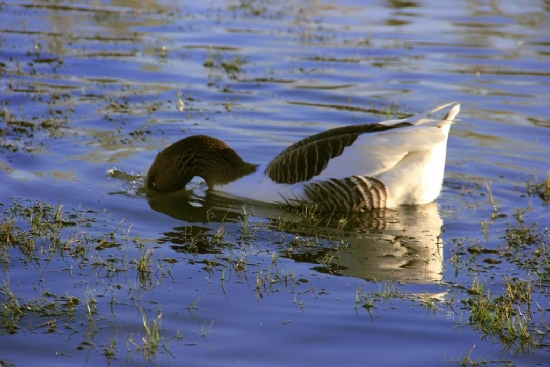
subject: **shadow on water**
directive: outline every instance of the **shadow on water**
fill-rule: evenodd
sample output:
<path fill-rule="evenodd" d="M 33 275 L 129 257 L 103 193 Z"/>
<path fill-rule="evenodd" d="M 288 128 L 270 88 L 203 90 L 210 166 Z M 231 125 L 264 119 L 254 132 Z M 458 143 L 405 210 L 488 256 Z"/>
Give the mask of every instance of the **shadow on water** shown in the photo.
<path fill-rule="evenodd" d="M 177 193 L 165 195 L 148 193 L 147 199 L 151 209 L 187 223 L 165 233 L 159 242 L 168 243 L 178 252 L 201 254 L 221 253 L 228 243 L 220 240 L 220 227 L 224 225 L 224 234 L 228 233 L 239 238 L 243 237 L 242 223 L 246 223 L 247 231 L 254 227 L 254 235 L 248 238 L 247 244 L 254 243 L 262 247 L 276 245 L 278 255 L 299 262 L 311 263 L 315 271 L 363 279 L 399 281 L 405 283 L 432 283 L 442 280 L 444 258 L 441 237 L 443 222 L 436 204 L 420 206 L 406 206 L 393 210 L 374 210 L 350 216 L 306 214 L 274 204 L 260 203 L 243 205 L 240 201 L 208 192 L 205 196 L 199 196 L 190 191 L 181 191 Z M 257 230 L 262 227 L 265 231 Z"/>

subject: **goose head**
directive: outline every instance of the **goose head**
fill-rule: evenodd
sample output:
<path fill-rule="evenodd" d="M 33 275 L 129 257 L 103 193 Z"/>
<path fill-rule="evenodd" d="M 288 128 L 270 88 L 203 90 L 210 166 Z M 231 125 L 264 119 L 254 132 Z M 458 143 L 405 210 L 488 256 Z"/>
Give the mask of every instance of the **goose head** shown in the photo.
<path fill-rule="evenodd" d="M 172 192 L 182 190 L 196 176 L 203 178 L 211 190 L 216 185 L 226 184 L 255 171 L 257 166 L 243 161 L 234 150 L 221 140 L 203 135 L 197 135 L 185 138 L 167 147 L 157 155 L 147 174 L 146 187 L 151 190 L 162 192 Z"/>

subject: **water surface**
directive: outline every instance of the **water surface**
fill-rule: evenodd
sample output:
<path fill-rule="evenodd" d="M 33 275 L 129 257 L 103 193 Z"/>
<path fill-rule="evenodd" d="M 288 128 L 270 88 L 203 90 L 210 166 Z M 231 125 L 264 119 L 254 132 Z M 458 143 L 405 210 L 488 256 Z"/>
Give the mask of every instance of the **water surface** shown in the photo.
<path fill-rule="evenodd" d="M 528 228 L 531 240 L 520 246 L 523 259 L 550 246 L 548 205 L 531 184 L 542 183 L 550 173 L 550 31 L 550 5 L 544 1 L 467 1 L 452 5 L 434 1 L 312 1 L 300 2 L 236 1 L 232 2 L 119 1 L 5 1 L 0 3 L 0 201 L 6 219 L 14 214 L 13 202 L 37 209 L 37 202 L 63 206 L 64 216 L 81 224 L 63 230 L 63 248 L 54 250 L 51 236 L 43 235 L 30 256 L 20 245 L 10 246 L 2 264 L 4 326 L 9 322 L 18 326 L 1 330 L 0 361 L 17 365 L 118 365 L 154 363 L 160 365 L 326 365 L 419 366 L 486 363 L 492 365 L 550 365 L 548 269 L 539 258 L 540 271 L 502 255 L 510 244 L 510 229 Z M 247 162 L 265 163 L 291 143 L 327 128 L 407 116 L 453 100 L 462 103 L 460 120 L 451 128 L 443 193 L 435 204 L 367 214 L 348 223 L 298 221 L 278 206 L 221 198 L 207 192 L 200 179 L 193 180 L 188 192 L 148 198 L 141 189 L 142 179 L 158 150 L 190 134 L 206 134 L 226 140 Z M 535 346 L 505 340 L 472 322 L 471 289 L 480 281 L 494 295 L 506 294 L 506 278 L 535 282 L 530 329 Z M 11 316 L 6 306 L 15 299 L 29 310 Z M 159 326 L 158 346 L 151 349 L 151 326 Z M 146 271 L 139 271 L 140 259 L 146 258 Z M 71 238 L 82 239 L 83 252 Z M 25 215 L 18 216 L 22 229 Z"/>

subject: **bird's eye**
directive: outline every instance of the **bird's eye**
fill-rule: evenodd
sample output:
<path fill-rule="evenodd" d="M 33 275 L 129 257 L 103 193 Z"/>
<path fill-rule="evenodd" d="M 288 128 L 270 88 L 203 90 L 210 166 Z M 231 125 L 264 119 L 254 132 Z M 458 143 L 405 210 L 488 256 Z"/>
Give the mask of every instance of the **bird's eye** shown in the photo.
<path fill-rule="evenodd" d="M 154 188 L 156 185 L 154 178 L 155 177 L 153 177 L 149 179 L 148 183 L 148 187 L 150 188 Z"/>

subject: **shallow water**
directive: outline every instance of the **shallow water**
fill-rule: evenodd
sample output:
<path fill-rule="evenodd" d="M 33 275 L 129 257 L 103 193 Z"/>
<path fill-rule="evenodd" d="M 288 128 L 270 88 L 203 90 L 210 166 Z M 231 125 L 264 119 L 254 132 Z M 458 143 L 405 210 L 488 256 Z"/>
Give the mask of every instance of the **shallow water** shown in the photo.
<path fill-rule="evenodd" d="M 14 201 L 28 206 L 39 201 L 62 206 L 70 217 L 95 219 L 64 231 L 64 236 L 91 237 L 91 250 L 79 258 L 74 241 L 54 254 L 47 235 L 40 241 L 34 260 L 16 246 L 8 248 L 9 265 L 2 261 L 3 316 L 12 290 L 20 304 L 65 305 L 69 296 L 80 299 L 73 312 L 22 311 L 15 330 L 1 330 L 0 360 L 17 365 L 117 365 L 154 363 L 160 365 L 323 365 L 424 366 L 482 362 L 507 365 L 550 365 L 549 323 L 548 270 L 533 294 L 533 329 L 542 333 L 535 348 L 521 348 L 469 323 L 468 289 L 482 281 L 493 294 L 506 293 L 504 276 L 525 280 L 537 277 L 513 260 L 491 263 L 492 253 L 475 258 L 472 247 L 503 251 L 509 226 L 534 228 L 548 247 L 548 206 L 526 183 L 544 181 L 550 171 L 550 30 L 550 5 L 543 1 L 469 1 L 450 5 L 434 1 L 318 1 L 296 2 L 239 1 L 184 4 L 176 1 L 48 2 L 5 1 L 0 3 L 0 80 L 2 111 L 0 122 L 0 202 L 7 211 Z M 248 162 L 265 163 L 294 141 L 327 128 L 407 116 L 453 100 L 462 103 L 460 119 L 450 131 L 444 187 L 436 204 L 368 214 L 349 223 L 296 223 L 278 206 L 221 198 L 206 192 L 200 179 L 193 180 L 189 192 L 148 198 L 141 189 L 143 176 L 159 150 L 186 135 L 203 133 L 226 140 Z M 155 353 L 144 352 L 148 325 L 159 319 L 161 340 Z M 150 256 L 151 273 L 137 271 L 140 258 Z"/>

